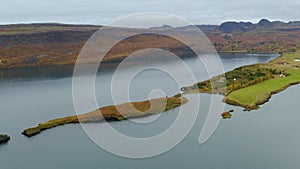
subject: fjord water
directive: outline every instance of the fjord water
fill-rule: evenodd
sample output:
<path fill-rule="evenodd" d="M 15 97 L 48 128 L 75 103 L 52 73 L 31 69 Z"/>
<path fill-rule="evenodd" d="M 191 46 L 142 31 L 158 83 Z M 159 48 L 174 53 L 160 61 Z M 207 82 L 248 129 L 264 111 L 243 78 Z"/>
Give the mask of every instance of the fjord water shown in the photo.
<path fill-rule="evenodd" d="M 229 120 L 223 120 L 212 137 L 204 144 L 198 144 L 198 138 L 208 109 L 210 105 L 210 95 L 205 94 L 201 95 L 200 111 L 195 125 L 185 139 L 173 149 L 159 156 L 143 159 L 130 159 L 113 155 L 97 146 L 85 133 L 79 124 L 67 125 L 48 130 L 32 138 L 27 138 L 21 135 L 21 131 L 26 128 L 31 127 L 51 119 L 75 114 L 72 97 L 72 66 L 61 66 L 57 67 L 27 68 L 6 70 L 0 71 L 0 106 L 0 131 L 9 134 L 12 138 L 9 143 L 0 146 L 0 167 L 7 169 L 37 169 L 41 168 L 46 169 L 60 168 L 77 169 L 85 168 L 89 169 L 110 168 L 110 169 L 171 168 L 179 169 L 186 168 L 221 169 L 271 169 L 296 168 L 300 166 L 299 158 L 300 148 L 299 144 L 300 140 L 299 123 L 300 116 L 297 103 L 300 92 L 300 86 L 294 86 L 283 92 L 272 97 L 271 101 L 262 106 L 259 110 L 244 113 L 241 108 L 227 105 L 227 109 L 235 109 L 233 118 Z M 169 95 L 176 94 L 179 90 L 174 79 L 165 73 L 155 70 L 149 70 L 137 75 L 130 87 L 130 96 L 133 101 L 145 100 L 149 98 L 149 92 L 154 89 L 159 88 Z M 163 114 L 155 121 L 148 124 L 137 124 L 130 121 L 116 122 L 110 123 L 114 128 L 127 135 L 139 137 L 146 137 L 160 133 L 170 126 L 176 117 L 178 108 Z M 277 55 L 264 55 L 222 54 L 221 58 L 226 71 L 244 65 L 265 62 L 273 59 Z M 96 81 L 96 92 L 99 106 L 103 106 L 113 104 L 110 92 L 110 82 L 113 72 L 107 65 L 98 75 Z M 209 78 L 203 66 L 197 62 L 195 58 L 188 58 L 184 60 L 194 72 L 198 81 Z M 180 74 L 180 69 L 178 63 L 166 63 L 170 70 Z M 192 101 L 183 106 L 194 106 Z M 102 124 L 89 124 L 98 126 Z M 187 96 L 192 100 L 192 96 Z M 123 73 L 127 72 L 126 68 Z"/>

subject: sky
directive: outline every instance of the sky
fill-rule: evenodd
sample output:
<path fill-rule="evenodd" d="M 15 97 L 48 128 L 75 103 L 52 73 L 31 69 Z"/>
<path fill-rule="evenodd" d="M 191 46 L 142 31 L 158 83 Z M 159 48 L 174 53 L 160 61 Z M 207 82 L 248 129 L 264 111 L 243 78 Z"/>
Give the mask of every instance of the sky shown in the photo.
<path fill-rule="evenodd" d="M 160 12 L 174 15 L 185 19 L 193 24 L 219 24 L 226 21 L 250 21 L 255 23 L 264 18 L 268 19 L 272 21 L 276 20 L 285 21 L 285 22 L 290 21 L 300 20 L 300 0 L 241 0 L 0 0 L 0 24 L 28 23 L 51 22 L 61 23 L 84 24 L 106 25 L 115 20 L 121 17 L 135 13 L 148 12 Z"/>

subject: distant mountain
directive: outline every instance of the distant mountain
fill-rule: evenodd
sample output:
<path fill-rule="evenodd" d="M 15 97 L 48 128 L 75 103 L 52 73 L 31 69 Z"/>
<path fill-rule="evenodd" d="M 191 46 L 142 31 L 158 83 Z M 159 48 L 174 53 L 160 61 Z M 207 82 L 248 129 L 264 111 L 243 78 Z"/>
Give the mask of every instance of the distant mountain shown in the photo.
<path fill-rule="evenodd" d="M 222 24 L 218 27 L 222 32 L 226 33 L 243 32 L 255 29 L 256 26 L 253 24 L 249 22 L 245 23 L 245 22 L 226 22 Z"/>
<path fill-rule="evenodd" d="M 250 31 L 254 30 L 267 29 L 273 29 L 271 28 L 278 29 L 284 28 L 287 29 L 292 29 L 296 27 L 300 27 L 300 22 L 292 22 L 286 23 L 279 21 L 270 22 L 270 21 L 266 19 L 262 19 L 256 24 L 249 22 L 226 22 L 220 25 L 217 29 L 224 33 L 238 33 Z"/>

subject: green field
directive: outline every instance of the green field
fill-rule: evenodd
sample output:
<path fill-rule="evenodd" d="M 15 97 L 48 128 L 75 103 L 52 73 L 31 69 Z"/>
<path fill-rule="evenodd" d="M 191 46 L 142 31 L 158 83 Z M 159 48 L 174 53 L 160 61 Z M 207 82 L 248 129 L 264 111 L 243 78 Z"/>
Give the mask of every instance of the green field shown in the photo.
<path fill-rule="evenodd" d="M 256 64 L 244 66 L 235 69 L 231 71 L 225 73 L 225 75 L 221 75 L 213 77 L 211 79 L 201 82 L 196 83 L 192 86 L 187 86 L 185 94 L 202 93 L 216 93 L 224 95 L 225 97 L 224 101 L 229 104 L 238 106 L 243 107 L 247 110 L 258 109 L 260 105 L 268 101 L 272 94 L 275 94 L 285 89 L 294 84 L 300 83 L 300 62 L 297 60 L 300 60 L 300 51 L 296 52 L 290 53 L 285 53 L 281 56 L 267 63 Z M 224 78 L 226 79 L 226 85 L 222 84 L 225 83 Z"/>
<path fill-rule="evenodd" d="M 245 106 L 247 105 L 250 106 L 254 106 L 257 104 L 263 103 L 267 99 L 269 98 L 271 94 L 276 93 L 284 89 L 289 86 L 293 83 L 300 82 L 300 70 L 293 69 L 287 71 L 292 75 L 285 77 L 279 77 L 272 79 L 267 80 L 261 83 L 256 84 L 239 90 L 233 92 L 228 95 L 226 99 L 237 102 L 238 103 Z"/>

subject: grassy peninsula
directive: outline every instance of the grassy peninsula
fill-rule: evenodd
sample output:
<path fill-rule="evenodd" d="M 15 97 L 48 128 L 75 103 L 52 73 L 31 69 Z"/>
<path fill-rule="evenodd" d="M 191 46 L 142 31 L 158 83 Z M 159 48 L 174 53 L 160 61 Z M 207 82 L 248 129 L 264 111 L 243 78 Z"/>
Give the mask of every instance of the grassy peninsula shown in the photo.
<path fill-rule="evenodd" d="M 290 86 L 300 83 L 300 51 L 293 53 L 285 53 L 281 56 L 268 63 L 262 64 L 257 64 L 246 66 L 240 67 L 226 73 L 222 76 L 217 76 L 205 81 L 197 83 L 192 86 L 186 87 L 186 94 L 199 93 L 217 93 L 225 95 L 224 101 L 229 104 L 243 107 L 247 110 L 251 110 L 258 109 L 259 105 L 263 104 L 269 100 L 272 95 L 284 90 Z"/>
<path fill-rule="evenodd" d="M 40 133 L 44 130 L 71 123 L 81 123 L 96 122 L 100 122 L 104 120 L 111 121 L 120 121 L 125 120 L 129 118 L 140 117 L 149 115 L 156 114 L 170 110 L 180 106 L 188 102 L 188 100 L 180 95 L 176 95 L 176 96 L 168 98 L 158 98 L 150 100 L 138 102 L 131 102 L 122 104 L 103 107 L 88 113 L 83 114 L 76 116 L 72 116 L 55 119 L 41 124 L 35 127 L 26 129 L 22 132 L 25 136 L 30 137 L 36 135 Z"/>

